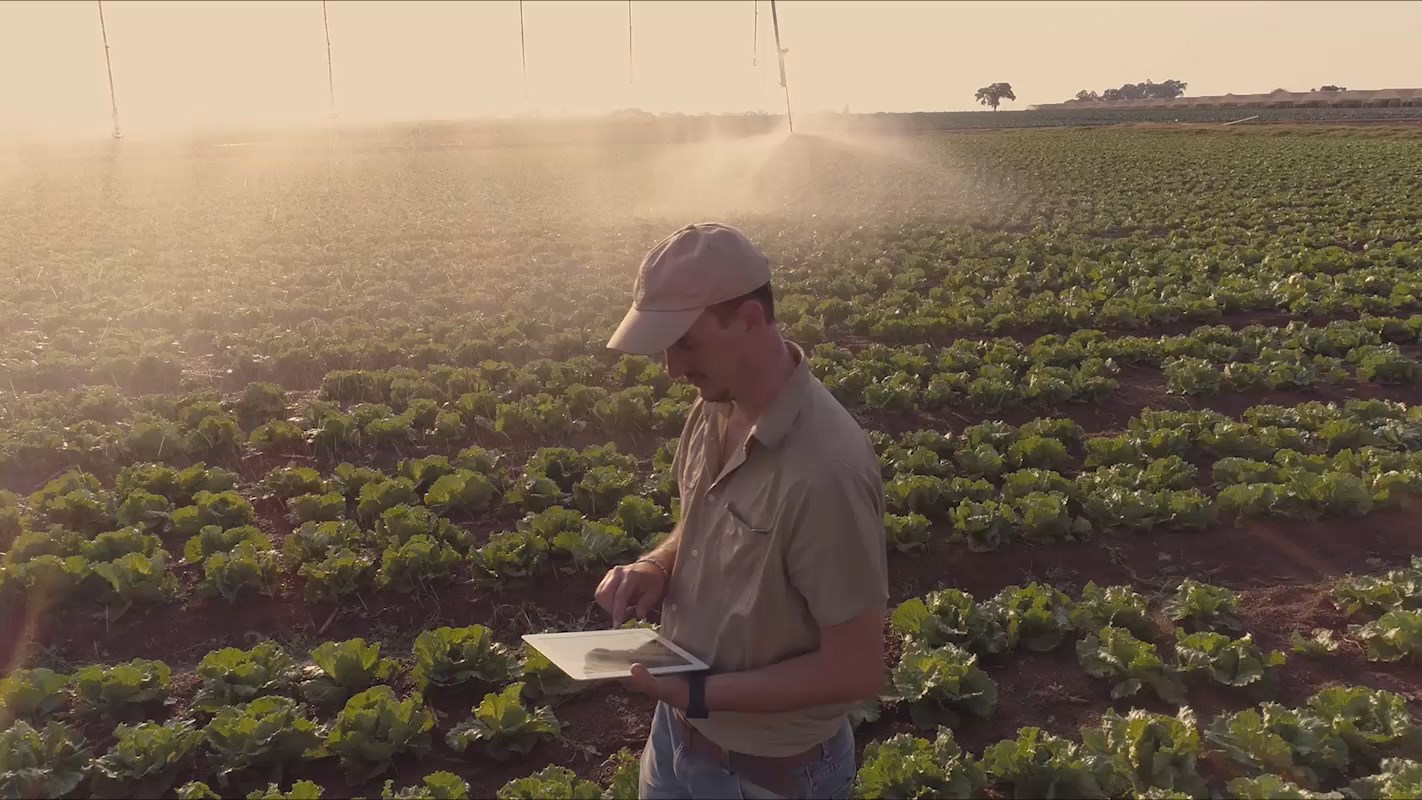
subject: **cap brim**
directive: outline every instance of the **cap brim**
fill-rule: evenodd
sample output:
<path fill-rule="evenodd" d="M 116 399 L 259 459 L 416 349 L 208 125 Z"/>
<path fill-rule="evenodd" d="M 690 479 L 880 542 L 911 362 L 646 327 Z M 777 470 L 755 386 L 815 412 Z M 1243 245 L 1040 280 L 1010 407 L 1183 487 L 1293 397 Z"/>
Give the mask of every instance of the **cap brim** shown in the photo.
<path fill-rule="evenodd" d="M 660 311 L 640 310 L 634 307 L 628 312 L 606 345 L 610 349 L 637 355 L 657 355 L 670 348 L 691 326 L 704 311 L 700 308 L 676 311 Z"/>

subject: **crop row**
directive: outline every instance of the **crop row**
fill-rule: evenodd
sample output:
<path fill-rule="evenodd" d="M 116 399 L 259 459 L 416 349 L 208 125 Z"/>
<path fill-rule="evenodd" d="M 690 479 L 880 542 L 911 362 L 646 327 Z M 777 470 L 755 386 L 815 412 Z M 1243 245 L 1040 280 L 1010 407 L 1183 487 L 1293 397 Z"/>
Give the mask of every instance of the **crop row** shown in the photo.
<path fill-rule="evenodd" d="M 324 643 L 311 650 L 309 661 L 301 665 L 274 643 L 262 642 L 249 649 L 225 648 L 209 652 L 195 667 L 200 684 L 180 717 L 156 721 L 173 699 L 172 669 L 162 661 L 142 659 L 111 665 L 93 664 L 66 675 L 42 668 L 18 670 L 0 681 L 0 716 L 10 728 L 0 735 L 0 794 L 9 797 L 67 797 L 88 780 L 94 797 L 162 796 L 172 790 L 180 774 L 211 776 L 230 796 L 233 786 L 325 757 L 338 759 L 350 786 L 360 786 L 392 769 L 394 758 L 430 752 L 436 721 L 423 693 L 465 684 L 503 688 L 487 693 L 463 722 L 442 728 L 444 742 L 451 751 L 500 762 L 524 754 L 560 733 L 562 727 L 546 702 L 575 690 L 565 676 L 535 651 L 525 648 L 521 657 L 496 642 L 486 627 L 475 626 L 426 630 L 413 641 L 409 673 L 362 639 Z M 450 773 L 436 773 L 397 793 L 387 780 L 383 796 L 400 798 L 468 796 L 468 785 Z M 118 722 L 108 754 L 93 760 L 84 739 L 54 716 Z M 500 799 L 538 797 L 538 782 L 576 780 L 570 771 L 554 769 L 500 790 Z M 624 751 L 613 758 L 618 769 L 607 798 L 636 797 L 635 761 Z M 177 787 L 177 796 L 196 799 L 219 796 L 202 782 Z M 285 796 L 273 785 L 252 792 L 255 797 Z M 414 687 L 400 696 L 391 684 Z M 32 723 L 49 719 L 38 731 Z"/>
<path fill-rule="evenodd" d="M 0 261 L 14 266 L 15 290 L 0 301 L 0 369 L 16 388 L 67 388 L 87 382 L 116 383 L 139 391 L 176 390 L 180 381 L 273 381 L 294 388 L 312 386 L 328 371 L 596 355 L 626 306 L 633 264 L 671 223 L 644 223 L 647 197 L 640 162 L 587 180 L 618 197 L 598 206 L 608 217 L 587 220 L 587 197 L 567 187 L 568 174 L 590 168 L 554 169 L 558 155 L 504 152 L 472 164 L 436 150 L 416 155 L 425 184 L 412 195 L 405 171 L 371 162 L 355 175 L 321 163 L 300 179 L 271 185 L 261 164 L 233 163 L 234 171 L 202 175 L 200 191 L 173 198 L 163 162 L 128 166 L 124 205 L 103 194 L 113 175 L 84 180 L 38 170 L 34 183 L 0 189 L 0 207 L 15 233 L 0 240 Z M 851 334 L 901 342 L 1029 328 L 1126 330 L 1265 311 L 1301 316 L 1416 311 L 1422 238 L 1415 213 L 1417 149 L 1411 142 L 1152 136 L 1127 131 L 999 137 L 939 137 L 906 145 L 903 160 L 846 159 L 827 141 L 794 141 L 764 169 L 765 214 L 739 220 L 775 263 L 783 322 L 806 342 Z M 471 185 L 504 198 L 496 207 L 460 207 Z M 245 223 L 277 207 L 307 211 L 260 222 L 267 233 L 253 240 Z M 549 238 L 538 220 L 567 217 L 567 233 Z M 834 176 L 806 167 L 831 154 L 838 160 Z M 297 223 L 318 210 L 325 221 L 319 233 Z M 388 198 L 379 214 L 365 201 L 370 195 Z"/>
<path fill-rule="evenodd" d="M 669 471 L 675 441 L 667 441 L 650 459 L 651 473 L 613 446 L 538 449 L 515 474 L 504 466 L 500 454 L 480 448 L 401 461 L 394 474 L 343 462 L 326 476 L 307 466 L 276 466 L 242 495 L 236 474 L 220 467 L 136 464 L 119 471 L 111 491 L 89 473 L 67 472 L 24 499 L 0 492 L 1 599 L 95 600 L 116 616 L 136 602 L 169 602 L 181 592 L 170 552 L 181 552 L 198 593 L 234 601 L 246 593 L 277 595 L 289 578 L 299 578 L 308 602 L 334 602 L 372 590 L 414 592 L 467 575 L 486 582 L 522 578 L 549 570 L 595 571 L 623 561 L 655 544 L 677 519 L 676 488 Z M 1041 419 L 1016 427 L 998 421 L 973 425 L 956 436 L 921 430 L 894 439 L 873 433 L 885 479 L 888 545 L 906 554 L 933 547 L 936 540 L 959 542 L 974 550 L 1155 530 L 1204 530 L 1222 518 L 1354 516 L 1397 505 L 1404 494 L 1422 492 L 1422 410 L 1384 401 L 1351 401 L 1345 405 L 1256 406 L 1238 421 L 1210 411 L 1144 411 L 1119 435 L 1088 437 L 1069 419 Z M 248 495 L 295 526 L 275 544 Z M 465 525 L 479 521 L 490 534 L 478 537 Z"/>
<path fill-rule="evenodd" d="M 1417 768 L 1390 759 L 1422 759 L 1422 732 L 1397 694 L 1359 687 L 1325 688 L 1296 709 L 1272 703 L 1217 717 L 1203 729 L 1184 702 L 1188 681 L 1198 679 L 1232 689 L 1268 692 L 1283 653 L 1266 653 L 1240 632 L 1239 597 L 1227 589 L 1187 579 L 1179 583 L 1160 611 L 1177 624 L 1173 662 L 1167 663 L 1149 640 L 1161 633 L 1146 598 L 1127 586 L 1086 586 L 1076 601 L 1046 583 L 1007 587 L 986 603 L 951 588 L 908 600 L 894 609 L 889 624 L 906 642 L 889 676 L 890 692 L 855 715 L 856 725 L 903 706 L 918 727 L 938 732 L 935 744 L 904 735 L 870 745 L 857 779 L 856 797 L 978 796 L 989 781 L 1011 788 L 1015 796 L 1112 796 L 1168 793 L 1195 798 L 1207 790 L 1196 761 L 1210 748 L 1232 764 L 1231 796 L 1248 797 L 1346 784 L 1355 797 L 1364 787 L 1407 786 Z M 6 796 L 65 796 L 89 779 L 94 797 L 163 794 L 198 764 L 225 788 L 316 759 L 337 758 L 355 787 L 389 771 L 395 758 L 429 752 L 436 722 L 425 702 L 426 694 L 464 685 L 493 688 L 462 722 L 439 727 L 449 749 L 502 762 L 562 733 L 553 707 L 584 689 L 525 644 L 519 654 L 496 641 L 485 626 L 431 628 L 415 637 L 407 656 L 396 661 L 362 639 L 319 644 L 300 663 L 275 643 L 210 651 L 195 667 L 198 685 L 192 697 L 173 698 L 172 668 L 154 659 L 85 666 L 68 675 L 41 668 L 18 670 L 0 681 L 0 719 L 15 721 L 0 737 L 0 758 L 27 769 L 0 772 Z M 1182 709 L 1173 717 L 1136 710 L 1122 716 L 1110 710 L 1098 728 L 1084 729 L 1080 746 L 1031 727 L 985 750 L 980 763 L 955 745 L 947 728 L 967 717 L 990 717 L 997 703 L 996 684 L 977 663 L 1023 649 L 1048 652 L 1077 636 L 1077 660 L 1090 675 L 1109 682 L 1115 700 L 1149 692 Z M 1395 660 L 1373 646 L 1397 640 L 1378 633 L 1375 624 L 1396 615 L 1422 616 L 1422 560 L 1380 576 L 1346 576 L 1329 590 L 1340 609 L 1383 616 L 1351 632 L 1375 658 Z M 613 756 L 613 778 L 607 792 L 556 767 L 510 783 L 500 794 L 501 799 L 549 796 L 634 797 L 636 761 L 624 752 Z M 110 753 L 94 760 L 81 736 L 58 718 L 118 722 Z M 440 773 L 396 796 L 460 796 L 463 781 Z M 1337 647 L 1323 638 L 1305 639 L 1296 630 L 1294 652 L 1316 658 Z M 1414 630 L 1403 655 L 1422 658 L 1422 639 Z M 216 796 L 192 782 L 177 790 L 184 797 Z M 154 716 L 177 700 L 182 715 L 162 722 Z"/>
<path fill-rule="evenodd" d="M 930 546 L 934 524 L 950 526 L 951 537 L 977 550 L 994 549 L 1015 540 L 1040 542 L 1155 529 L 1204 529 L 1220 518 L 1355 516 L 1399 503 L 1402 494 L 1422 491 L 1422 417 L 1405 406 L 1377 401 L 1351 401 L 1343 406 L 1310 402 L 1296 407 L 1256 406 L 1246 410 L 1239 421 L 1211 411 L 1142 411 L 1120 434 L 1088 437 L 1069 419 L 1039 419 L 1017 427 L 1000 422 L 980 422 L 951 437 L 934 431 L 908 432 L 896 440 L 873 433 L 886 478 L 887 530 L 891 545 L 906 552 Z"/>
<path fill-rule="evenodd" d="M 229 400 L 214 392 L 127 398 L 105 388 L 13 398 L 3 411 L 6 427 L 0 434 L 0 474 L 75 466 L 106 473 L 132 461 L 186 459 L 228 460 L 243 450 L 333 458 L 362 449 L 398 452 L 471 440 L 492 441 L 522 436 L 562 436 L 593 426 L 611 432 L 674 434 L 679 427 L 695 393 L 648 358 L 625 356 L 609 368 L 590 358 L 534 361 L 522 367 L 488 360 L 474 367 L 332 371 L 324 377 L 319 398 L 294 409 L 286 392 L 274 384 L 254 383 Z M 1223 390 L 1300 389 L 1344 381 L 1351 366 L 1357 378 L 1381 384 L 1412 383 L 1419 375 L 1418 363 L 1396 346 L 1422 337 L 1422 316 L 1341 321 L 1318 327 L 1201 328 L 1188 335 L 1165 337 L 1108 337 L 1097 331 L 1045 336 L 1027 345 L 1011 339 L 959 340 L 947 348 L 873 346 L 854 352 L 831 345 L 817 345 L 810 356 L 812 367 L 841 401 L 858 408 L 937 412 L 961 407 L 987 412 L 1013 406 L 1045 408 L 1104 399 L 1117 389 L 1121 365 L 1161 365 L 1167 388 L 1183 394 L 1212 394 Z"/>

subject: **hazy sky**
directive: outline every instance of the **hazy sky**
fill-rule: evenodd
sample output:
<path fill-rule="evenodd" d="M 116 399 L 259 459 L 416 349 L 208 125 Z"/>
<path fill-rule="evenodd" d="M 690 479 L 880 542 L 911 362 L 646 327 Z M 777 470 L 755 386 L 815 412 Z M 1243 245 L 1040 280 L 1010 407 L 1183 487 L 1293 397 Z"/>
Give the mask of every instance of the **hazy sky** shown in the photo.
<path fill-rule="evenodd" d="M 1019 100 L 1005 109 L 1067 99 L 1078 90 L 1175 77 L 1189 82 L 1189 94 L 1307 89 L 1327 82 L 1360 88 L 1422 87 L 1417 35 L 1422 31 L 1422 2 L 819 2 L 787 0 L 778 4 L 793 101 L 798 109 L 872 111 L 974 109 L 973 90 L 994 81 L 1011 81 Z M 516 1 L 458 2 L 333 0 L 328 4 L 338 106 L 343 119 L 445 118 L 536 109 L 595 113 L 621 107 L 690 112 L 781 109 L 768 2 L 760 0 L 758 66 L 752 67 L 752 0 L 632 3 L 635 82 L 627 81 L 627 2 L 524 2 L 529 90 L 524 95 L 519 56 L 519 7 Z M 122 121 L 129 130 L 227 124 L 318 121 L 327 115 L 327 79 L 319 0 L 262 2 L 110 0 L 104 4 Z M 0 127 L 106 131 L 109 107 L 96 3 L 91 0 L 31 2 L 0 1 Z"/>

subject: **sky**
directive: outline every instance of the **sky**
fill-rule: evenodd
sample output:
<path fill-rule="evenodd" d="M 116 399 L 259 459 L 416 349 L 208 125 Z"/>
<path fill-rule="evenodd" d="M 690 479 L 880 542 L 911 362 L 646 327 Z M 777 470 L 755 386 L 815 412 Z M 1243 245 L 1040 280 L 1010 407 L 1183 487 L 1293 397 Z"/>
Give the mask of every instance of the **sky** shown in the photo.
<path fill-rule="evenodd" d="M 1011 83 L 1019 100 L 1004 109 L 1065 100 L 1082 88 L 1100 89 L 1143 80 L 1185 79 L 1190 95 L 1302 90 L 1329 83 L 1356 88 L 1422 87 L 1416 37 L 1422 29 L 1422 2 L 828 2 L 784 0 L 778 6 L 792 100 L 797 110 L 906 111 L 975 109 L 974 89 L 1000 80 Z M 342 120 L 370 121 L 460 118 L 528 112 L 585 114 L 627 108 L 690 113 L 782 110 L 768 0 L 697 2 L 632 0 L 632 80 L 628 65 L 628 10 L 625 0 L 523 2 L 527 57 L 526 87 L 520 60 L 518 1 L 457 2 L 328 0 L 335 103 Z M 320 0 L 109 0 L 103 3 L 121 121 L 127 131 L 317 123 L 330 114 L 325 44 Z M 107 133 L 110 110 L 97 3 L 93 0 L 0 1 L 0 130 Z"/>

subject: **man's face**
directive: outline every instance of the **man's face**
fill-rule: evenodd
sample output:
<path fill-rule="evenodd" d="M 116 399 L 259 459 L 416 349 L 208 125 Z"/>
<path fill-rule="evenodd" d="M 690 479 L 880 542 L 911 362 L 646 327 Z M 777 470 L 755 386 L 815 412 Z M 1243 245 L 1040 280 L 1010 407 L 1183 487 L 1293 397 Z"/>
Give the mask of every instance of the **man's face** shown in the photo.
<path fill-rule="evenodd" d="M 678 341 L 664 352 L 668 374 L 674 379 L 684 378 L 697 387 L 703 399 L 709 402 L 729 402 L 735 400 L 734 391 L 741 368 L 741 355 L 747 345 L 747 324 L 738 314 L 724 324 L 713 314 L 705 311 Z"/>

